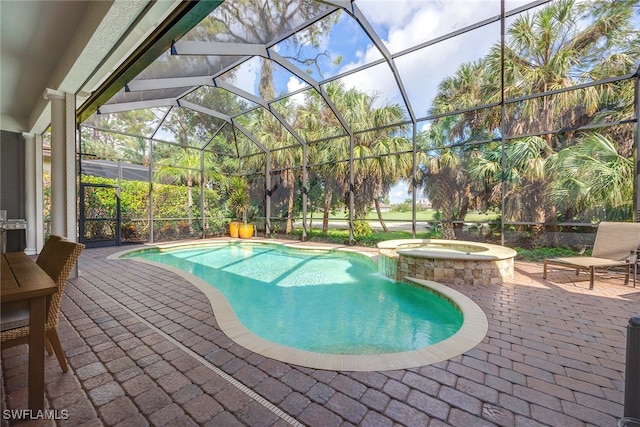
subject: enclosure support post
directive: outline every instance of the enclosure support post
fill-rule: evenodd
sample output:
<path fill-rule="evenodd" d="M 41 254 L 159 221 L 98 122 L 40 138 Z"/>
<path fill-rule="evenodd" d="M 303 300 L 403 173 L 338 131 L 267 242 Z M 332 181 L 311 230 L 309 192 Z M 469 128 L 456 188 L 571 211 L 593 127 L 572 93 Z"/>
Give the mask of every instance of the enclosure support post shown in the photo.
<path fill-rule="evenodd" d="M 501 245 L 505 245 L 505 230 L 503 213 L 505 212 L 505 170 L 506 166 L 505 147 L 506 142 L 505 137 L 505 63 L 504 65 L 505 57 L 505 7 L 504 0 L 501 0 L 501 17 L 500 21 L 501 29 L 501 33 L 500 50 L 501 48 L 500 73 L 500 133 L 501 155 L 501 198 L 500 233 Z"/>
<path fill-rule="evenodd" d="M 302 233 L 301 240 L 306 242 L 307 238 L 307 214 L 308 192 L 308 172 L 307 145 L 303 143 L 302 148 L 303 161 L 302 170 Z"/>
<path fill-rule="evenodd" d="M 65 222 L 67 192 L 65 187 L 66 171 L 67 166 L 66 157 L 65 116 L 65 94 L 57 91 L 45 91 L 45 98 L 51 101 L 51 233 L 63 237 L 67 237 L 66 221 Z"/>
<path fill-rule="evenodd" d="M 206 237 L 206 222 L 205 203 L 205 199 L 204 195 L 205 191 L 205 172 L 204 149 L 200 149 L 200 198 L 201 220 L 202 238 L 205 239 Z"/>
<path fill-rule="evenodd" d="M 149 188 L 148 207 L 149 211 L 148 215 L 149 223 L 149 243 L 152 244 L 154 243 L 154 223 L 153 200 L 153 172 L 154 164 L 153 141 L 149 139 L 149 163 L 148 176 Z"/>
<path fill-rule="evenodd" d="M 265 151 L 266 158 L 265 165 L 266 170 L 265 171 L 265 237 L 269 237 L 271 232 L 271 226 L 270 222 L 271 212 L 271 166 L 270 151 Z"/>
<path fill-rule="evenodd" d="M 640 419 L 640 316 L 630 318 L 627 328 L 626 370 L 625 376 L 624 418 Z"/>
<path fill-rule="evenodd" d="M 355 245 L 354 232 L 354 210 L 355 206 L 354 199 L 354 163 L 353 159 L 354 153 L 354 138 L 353 134 L 350 134 L 349 143 L 349 188 L 348 192 L 349 198 L 349 245 Z"/>
<path fill-rule="evenodd" d="M 638 221 L 640 217 L 640 187 L 639 189 L 640 181 L 640 162 L 638 150 L 639 150 L 640 138 L 640 80 L 640 66 L 636 72 L 635 85 L 635 101 L 634 106 L 635 126 L 633 152 L 633 156 L 635 169 L 634 178 L 634 195 L 632 213 L 632 221 Z"/>
<path fill-rule="evenodd" d="M 416 238 L 417 229 L 416 224 L 417 217 L 416 219 L 417 185 L 417 124 L 414 120 L 413 124 L 412 141 L 412 148 L 413 152 L 412 163 L 411 181 L 412 191 L 412 238 Z"/>

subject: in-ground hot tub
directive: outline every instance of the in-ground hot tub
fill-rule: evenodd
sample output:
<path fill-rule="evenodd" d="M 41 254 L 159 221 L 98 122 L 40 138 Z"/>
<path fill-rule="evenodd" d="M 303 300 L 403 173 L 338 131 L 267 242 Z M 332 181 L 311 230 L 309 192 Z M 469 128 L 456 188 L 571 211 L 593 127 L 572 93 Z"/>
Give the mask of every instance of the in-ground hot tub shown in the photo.
<path fill-rule="evenodd" d="M 409 277 L 451 284 L 472 284 L 477 285 L 500 284 L 514 279 L 514 259 L 517 254 L 515 250 L 501 246 L 479 242 L 431 239 L 401 239 L 381 242 L 378 244 L 379 252 L 379 270 L 386 276 L 398 281 L 403 281 L 405 277 Z"/>

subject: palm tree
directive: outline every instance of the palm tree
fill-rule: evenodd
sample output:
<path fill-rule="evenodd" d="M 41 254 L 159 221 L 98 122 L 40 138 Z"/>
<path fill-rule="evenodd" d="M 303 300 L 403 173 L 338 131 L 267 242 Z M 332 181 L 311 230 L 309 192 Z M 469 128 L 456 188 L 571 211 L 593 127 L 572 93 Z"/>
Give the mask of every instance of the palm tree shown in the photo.
<path fill-rule="evenodd" d="M 407 177 L 410 173 L 412 158 L 409 152 L 412 147 L 411 141 L 401 135 L 406 131 L 407 125 L 394 125 L 405 119 L 405 111 L 398 105 L 388 104 L 377 107 L 377 97 L 352 89 L 346 90 L 342 84 L 332 82 L 326 87 L 327 94 L 355 133 L 354 138 L 354 174 L 353 182 L 355 218 L 363 220 L 372 203 L 376 206 L 376 211 L 383 229 L 387 229 L 382 218 L 378 199 L 388 193 L 390 187 L 400 179 Z M 339 188 L 349 188 L 349 176 L 348 163 L 343 160 L 349 160 L 348 144 L 331 143 L 331 152 L 325 155 L 332 161 L 327 171 Z M 339 125 L 333 114 L 327 114 L 328 122 L 334 126 L 323 127 L 329 135 L 333 135 Z M 329 191 L 327 201 L 331 197 Z"/>
<path fill-rule="evenodd" d="M 464 218 L 474 202 L 478 204 L 486 194 L 485 188 L 476 186 L 474 182 L 469 176 L 470 163 L 476 160 L 488 146 L 471 143 L 491 140 L 495 136 L 490 124 L 499 121 L 499 109 L 494 107 L 484 109 L 467 111 L 463 113 L 444 116 L 434 119 L 428 130 L 419 134 L 421 147 L 428 155 L 420 170 L 425 191 L 436 208 L 441 209 L 443 237 L 448 238 L 455 238 L 462 228 Z M 486 84 L 487 63 L 486 59 L 480 59 L 462 65 L 453 76 L 448 77 L 441 82 L 430 113 L 434 115 L 473 108 L 487 103 L 484 92 Z"/>
<path fill-rule="evenodd" d="M 460 229 L 473 197 L 472 192 L 472 182 L 468 176 L 468 161 L 478 155 L 478 148 L 467 144 L 474 141 L 491 139 L 491 135 L 485 124 L 495 120 L 496 109 L 468 111 L 462 114 L 452 115 L 436 118 L 428 130 L 419 134 L 422 147 L 429 153 L 421 169 L 424 189 L 435 207 L 441 209 L 443 238 L 454 239 L 456 231 Z M 485 83 L 486 63 L 484 59 L 462 65 L 453 76 L 447 78 L 441 82 L 430 113 L 434 115 L 471 108 L 485 103 L 483 89 Z"/>
<path fill-rule="evenodd" d="M 499 44 L 493 47 L 487 57 L 472 63 L 463 64 L 454 76 L 442 82 L 431 113 L 448 112 L 501 101 L 502 92 L 507 100 L 530 94 L 542 93 L 573 86 L 582 82 L 633 72 L 638 67 L 639 37 L 632 24 L 633 8 L 638 5 L 636 0 L 577 2 L 573 0 L 559 0 L 537 10 L 517 17 L 507 31 L 507 39 L 504 51 L 504 89 L 501 85 L 502 52 Z M 498 205 L 505 199 L 504 219 L 525 219 L 538 222 L 556 221 L 556 208 L 549 198 L 549 179 L 544 173 L 546 165 L 557 150 L 576 144 L 586 134 L 572 131 L 551 134 L 558 129 L 577 127 L 618 114 L 618 118 L 629 115 L 633 104 L 632 85 L 607 84 L 578 90 L 563 92 L 505 105 L 505 114 L 502 118 L 497 108 L 480 113 L 470 112 L 459 115 L 449 123 L 449 134 L 466 138 L 479 132 L 486 137 L 499 130 L 507 137 L 543 133 L 540 137 L 531 137 L 505 142 L 504 153 L 507 168 L 503 170 L 501 162 L 503 149 L 487 144 L 483 157 L 475 160 L 467 167 L 481 195 L 489 188 L 489 199 Z M 631 146 L 629 128 L 615 127 L 608 132 L 627 132 L 620 138 L 626 143 L 618 147 L 621 153 L 628 153 Z M 541 147 L 541 140 L 550 148 Z M 524 190 L 526 198 L 519 196 Z"/>
<path fill-rule="evenodd" d="M 340 196 L 348 191 L 348 181 L 343 178 L 349 175 L 349 141 L 345 131 L 340 122 L 319 93 L 311 91 L 306 94 L 304 103 L 297 111 L 296 129 L 306 141 L 317 141 L 327 139 L 322 142 L 315 142 L 309 145 L 308 152 L 308 162 L 317 166 L 313 167 L 316 185 L 322 189 L 324 201 L 323 206 L 323 233 L 328 233 L 329 216 L 336 204 L 343 201 Z M 331 98 L 335 99 L 340 89 L 338 84 L 328 84 L 325 89 Z"/>
<path fill-rule="evenodd" d="M 620 49 L 629 50 L 629 34 L 635 33 L 631 24 L 635 0 L 578 2 L 574 0 L 558 0 L 531 14 L 525 14 L 517 18 L 507 31 L 507 39 L 504 50 L 504 95 L 506 99 L 569 87 L 602 74 L 602 70 L 594 73 L 603 63 L 617 63 L 620 58 Z M 564 92 L 550 96 L 536 98 L 508 106 L 505 131 L 507 135 L 534 133 L 587 124 L 601 106 L 601 95 L 599 87 L 591 87 L 586 89 Z M 496 45 L 487 56 L 487 71 L 485 75 L 484 96 L 487 102 L 500 101 L 500 75 L 502 55 L 500 46 Z M 561 148 L 563 141 L 549 134 L 542 136 L 553 149 Z M 488 124 L 493 128 L 498 128 L 498 122 Z M 611 76 L 611 68 L 606 76 Z"/>
<path fill-rule="evenodd" d="M 396 123 L 403 119 L 405 112 L 397 105 L 388 105 L 380 107 L 372 107 L 376 99 L 364 94 L 360 94 L 367 102 L 358 102 L 351 111 L 358 117 L 362 126 L 373 130 L 356 134 L 354 148 L 354 183 L 355 201 L 354 205 L 356 218 L 363 220 L 367 212 L 373 202 L 379 221 L 384 231 L 388 231 L 380 210 L 380 199 L 388 194 L 390 188 L 400 179 L 409 177 L 412 163 L 412 155 L 408 152 L 413 148 L 410 140 L 402 135 L 406 130 L 406 125 L 400 126 L 383 127 L 391 123 Z"/>
<path fill-rule="evenodd" d="M 455 120 L 455 116 L 449 116 L 433 123 L 431 127 L 418 135 L 420 149 L 427 153 L 420 162 L 419 173 L 419 182 L 435 208 L 440 210 L 442 218 L 442 237 L 446 239 L 456 239 L 454 221 L 464 219 L 470 202 L 470 182 L 467 176 L 467 168 L 468 154 L 464 154 L 470 149 L 454 145 L 451 132 Z"/>
<path fill-rule="evenodd" d="M 236 215 L 236 220 L 242 220 L 246 225 L 247 221 L 247 213 L 250 207 L 250 198 L 247 180 L 243 177 L 235 176 L 230 178 L 226 181 L 227 203 L 230 208 Z"/>
<path fill-rule="evenodd" d="M 436 115 L 470 108 L 488 103 L 484 91 L 487 62 L 483 58 L 476 61 L 462 64 L 455 74 L 446 78 L 439 84 L 438 91 L 429 114 Z M 453 118 L 449 116 L 433 120 L 435 124 L 445 121 L 450 129 L 447 132 L 452 140 L 470 140 L 474 136 L 479 139 L 487 137 L 485 123 L 499 122 L 499 118 L 495 117 L 496 109 L 488 111 L 484 110 L 468 111 Z M 476 135 L 481 131 L 483 135 Z"/>
<path fill-rule="evenodd" d="M 573 220 L 575 214 L 581 214 L 577 219 L 588 221 L 601 219 L 612 220 L 625 220 L 631 217 L 633 206 L 633 158 L 620 155 L 618 146 L 614 141 L 599 133 L 592 133 L 584 136 L 573 146 L 560 151 L 552 160 L 550 167 L 553 178 L 551 186 L 550 198 L 564 211 L 566 220 Z"/>
<path fill-rule="evenodd" d="M 156 163 L 155 176 L 160 179 L 174 184 L 187 184 L 187 207 L 189 228 L 192 228 L 193 214 L 193 187 L 205 180 L 220 180 L 221 176 L 219 163 L 214 163 L 215 158 L 212 154 L 201 149 L 210 138 L 212 131 L 216 127 L 217 119 L 213 117 L 186 108 L 178 107 L 172 109 L 165 120 L 162 127 L 167 132 L 173 135 L 175 144 L 155 144 L 154 157 L 161 158 Z"/>
<path fill-rule="evenodd" d="M 293 224 L 295 201 L 295 190 L 297 181 L 296 166 L 302 164 L 300 145 L 290 132 L 271 114 L 264 110 L 258 110 L 246 121 L 246 126 L 257 138 L 260 142 L 270 150 L 271 156 L 271 168 L 278 170 L 278 179 L 275 183 L 272 176 L 272 187 L 276 185 L 282 185 L 286 192 L 286 218 L 285 233 L 290 233 L 293 228 Z M 264 156 L 249 157 L 250 167 L 256 170 L 264 170 Z M 295 109 L 293 105 L 289 106 L 285 105 L 281 110 L 292 117 L 295 117 Z M 274 188 L 268 189 L 273 192 Z"/>
<path fill-rule="evenodd" d="M 502 147 L 498 146 L 488 151 L 469 165 L 469 175 L 478 185 L 488 188 L 492 188 L 492 201 L 498 205 L 503 198 L 504 202 L 503 220 L 510 221 L 524 220 L 523 215 L 529 213 L 527 220 L 543 224 L 546 220 L 548 202 L 547 197 L 547 187 L 548 183 L 545 173 L 547 160 L 553 152 L 542 137 L 526 137 L 506 144 L 504 148 L 505 168 L 502 167 Z"/>
<path fill-rule="evenodd" d="M 389 194 L 390 189 L 394 185 L 401 179 L 407 179 L 411 176 L 413 160 L 411 154 L 406 152 L 412 145 L 410 141 L 405 137 L 399 136 L 391 136 L 387 138 L 381 138 L 379 142 L 375 144 L 372 151 L 375 158 L 372 160 L 370 168 L 372 176 L 380 177 L 380 188 L 378 192 L 378 196 L 374 198 L 374 204 L 377 216 L 384 232 L 388 232 L 388 228 L 383 220 L 380 205 L 381 198 Z M 403 153 L 401 154 L 391 154 L 393 153 Z"/>

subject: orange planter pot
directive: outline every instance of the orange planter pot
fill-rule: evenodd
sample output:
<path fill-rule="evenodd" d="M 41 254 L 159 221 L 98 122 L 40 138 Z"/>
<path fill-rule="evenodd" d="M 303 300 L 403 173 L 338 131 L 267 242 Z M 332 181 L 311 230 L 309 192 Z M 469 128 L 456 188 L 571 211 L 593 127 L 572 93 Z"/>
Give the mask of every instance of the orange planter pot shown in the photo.
<path fill-rule="evenodd" d="M 252 237 L 254 232 L 254 228 L 253 224 L 241 224 L 239 228 L 239 234 L 240 238 L 250 238 Z"/>
<path fill-rule="evenodd" d="M 239 229 L 242 224 L 243 226 L 242 222 L 237 221 L 233 221 L 229 223 L 229 233 L 230 237 L 234 238 L 238 238 L 239 236 Z"/>

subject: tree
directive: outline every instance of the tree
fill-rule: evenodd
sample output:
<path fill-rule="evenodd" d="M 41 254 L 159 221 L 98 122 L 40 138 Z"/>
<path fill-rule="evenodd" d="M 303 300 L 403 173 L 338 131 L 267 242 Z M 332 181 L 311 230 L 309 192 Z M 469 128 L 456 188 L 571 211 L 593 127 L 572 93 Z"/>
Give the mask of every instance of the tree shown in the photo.
<path fill-rule="evenodd" d="M 411 176 L 413 160 L 411 154 L 406 151 L 411 149 L 412 144 L 406 137 L 398 136 L 382 137 L 373 147 L 374 158 L 370 168 L 372 176 L 379 181 L 378 197 L 374 197 L 374 204 L 377 216 L 385 233 L 389 231 L 383 220 L 380 206 L 380 202 L 388 199 L 389 192 L 392 186 L 396 184 L 400 179 L 405 179 Z"/>
<path fill-rule="evenodd" d="M 188 189 L 187 211 L 189 226 L 191 229 L 193 217 L 193 185 L 199 185 L 204 175 L 212 178 L 220 174 L 216 165 L 208 162 L 212 157 L 206 156 L 202 159 L 204 153 L 201 149 L 192 147 L 202 147 L 210 138 L 211 129 L 215 120 L 213 117 L 196 112 L 186 108 L 178 107 L 173 108 L 163 124 L 164 130 L 173 136 L 174 144 L 155 144 L 154 154 L 159 160 L 155 163 L 157 166 L 154 172 L 156 177 L 167 182 L 176 184 L 185 183 Z M 202 160 L 206 163 L 202 169 Z"/>
<path fill-rule="evenodd" d="M 396 125 L 405 118 L 405 111 L 398 105 L 389 104 L 378 106 L 377 97 L 354 89 L 346 90 L 342 84 L 332 82 L 327 85 L 326 92 L 347 123 L 351 124 L 354 129 L 354 180 L 353 184 L 355 219 L 364 219 L 369 208 L 374 204 L 382 227 L 386 230 L 379 206 L 379 199 L 387 194 L 391 186 L 400 179 L 408 177 L 411 171 L 412 157 L 410 153 L 412 145 L 406 137 L 402 136 L 406 129 L 406 125 Z M 329 142 L 326 149 L 313 151 L 316 162 L 325 164 L 322 168 L 325 180 L 325 219 L 327 219 L 335 190 L 348 194 L 349 182 L 349 146 L 347 138 L 342 137 Z M 317 96 L 310 96 L 303 108 L 301 124 L 304 128 L 304 135 L 312 135 L 317 139 L 328 138 L 345 131 L 341 124 L 325 103 Z M 309 110 L 322 111 L 319 115 Z"/>
<path fill-rule="evenodd" d="M 148 109 L 109 114 L 95 114 L 88 121 L 94 128 L 82 127 L 81 152 L 103 158 L 123 161 L 148 166 L 149 162 L 149 149 L 148 140 L 142 137 L 150 136 L 160 120 L 158 116 L 160 112 L 167 112 Z M 108 130 L 116 130 L 123 133 L 112 132 Z"/>
<path fill-rule="evenodd" d="M 474 141 L 491 139 L 491 135 L 484 123 L 493 119 L 494 110 L 473 110 L 460 114 L 436 118 L 430 128 L 420 134 L 421 147 L 427 151 L 427 160 L 422 163 L 422 183 L 426 195 L 430 197 L 435 207 L 441 210 L 443 239 L 455 239 L 455 229 L 460 229 L 473 197 L 471 193 L 471 181 L 468 176 L 468 160 L 477 156 L 478 148 L 467 144 Z M 456 73 L 441 82 L 430 113 L 434 115 L 473 107 L 484 104 L 483 92 L 486 60 L 479 60 L 471 63 L 463 64 Z"/>
<path fill-rule="evenodd" d="M 242 220 L 246 225 L 247 221 L 247 213 L 250 207 L 250 198 L 247 180 L 243 177 L 235 176 L 228 179 L 226 183 L 226 191 L 228 196 L 227 203 L 230 208 L 236 215 L 236 220 Z"/>
<path fill-rule="evenodd" d="M 269 45 L 277 39 L 301 24 L 318 16 L 326 7 L 322 3 L 297 0 L 285 0 L 276 2 L 265 0 L 244 0 L 240 1 L 227 1 L 223 3 L 211 14 L 196 26 L 192 32 L 191 36 L 200 40 L 213 40 L 225 42 Z M 316 46 L 320 45 L 322 35 L 328 31 L 338 18 L 337 14 L 331 19 L 322 20 L 291 37 L 288 41 L 294 45 L 291 51 L 298 53 L 287 58 L 307 66 L 314 63 L 316 59 L 305 57 L 301 47 L 305 44 Z M 259 78 L 258 91 L 261 97 L 268 101 L 273 99 L 275 94 L 273 75 L 273 61 L 261 58 L 261 69 Z"/>
<path fill-rule="evenodd" d="M 503 61 L 501 46 L 496 44 L 486 57 L 471 63 L 463 64 L 455 75 L 443 81 L 434 102 L 433 114 L 455 111 L 500 101 L 503 93 L 506 100 L 571 87 L 588 81 L 634 72 L 638 67 L 639 37 L 632 24 L 633 11 L 636 1 L 586 1 L 560 0 L 517 17 L 507 30 L 507 37 L 504 49 L 504 87 L 500 86 Z M 562 192 L 554 185 L 553 198 L 548 171 L 556 152 L 575 145 L 589 135 L 589 131 L 576 132 L 570 129 L 612 118 L 629 117 L 633 105 L 632 84 L 625 82 L 621 84 L 607 84 L 552 94 L 505 105 L 504 116 L 499 115 L 497 108 L 458 114 L 455 119 L 439 118 L 434 123 L 449 121 L 449 135 L 464 139 L 483 134 L 486 141 L 501 131 L 507 139 L 503 148 L 492 143 L 477 148 L 483 152 L 482 157 L 475 157 L 472 164 L 457 166 L 462 170 L 468 169 L 478 196 L 484 196 L 497 207 L 504 201 L 503 219 L 532 221 L 541 223 L 558 220 L 554 202 Z M 630 127 L 614 127 L 601 132 L 611 135 L 615 134 L 624 142 L 616 146 L 622 157 L 629 156 Z M 528 134 L 539 135 L 515 139 L 511 137 Z M 501 167 L 503 154 L 506 168 Z M 564 185 L 570 185 L 571 180 L 564 180 Z M 447 164 L 455 164 L 452 158 Z M 590 186 L 593 192 L 598 186 Z"/>
<path fill-rule="evenodd" d="M 425 194 L 431 200 L 433 207 L 441 211 L 442 219 L 442 237 L 446 239 L 455 239 L 457 224 L 453 221 L 463 221 L 471 202 L 471 181 L 468 176 L 468 162 L 477 154 L 475 146 L 465 146 L 464 142 L 457 142 L 451 131 L 454 127 L 455 116 L 448 116 L 434 122 L 431 127 L 421 132 L 418 136 L 420 149 L 425 153 L 420 160 L 418 180 Z"/>
<path fill-rule="evenodd" d="M 344 201 L 341 196 L 348 191 L 348 180 L 343 179 L 348 175 L 349 143 L 346 131 L 338 119 L 320 94 L 315 91 L 310 91 L 305 94 L 305 102 L 297 111 L 297 123 L 296 128 L 306 141 L 323 141 L 309 144 L 308 151 L 309 164 L 319 165 L 313 168 L 315 179 L 311 178 L 317 187 L 321 187 L 324 199 L 323 206 L 323 233 L 328 233 L 329 215 L 336 205 Z M 325 90 L 332 99 L 332 93 L 340 91 L 340 86 L 336 84 L 328 84 Z"/>
<path fill-rule="evenodd" d="M 293 227 L 293 223 L 295 203 L 295 189 L 297 181 L 296 166 L 302 164 L 302 151 L 299 143 L 293 136 L 271 113 L 261 109 L 255 111 L 248 117 L 244 118 L 243 123 L 270 152 L 271 169 L 278 172 L 272 172 L 270 192 L 274 194 L 277 186 L 282 186 L 286 192 L 285 209 L 286 224 L 285 233 L 290 233 Z M 254 170 L 265 170 L 264 156 L 252 156 L 248 160 Z M 285 101 L 283 111 L 293 120 L 295 115 L 295 106 L 287 107 Z"/>
<path fill-rule="evenodd" d="M 631 23 L 635 1 L 594 1 L 579 3 L 572 0 L 562 0 L 546 6 L 535 13 L 524 15 L 516 20 L 508 32 L 508 40 L 505 50 L 505 97 L 510 98 L 537 92 L 544 92 L 567 87 L 597 78 L 602 78 L 635 70 L 638 60 L 628 54 L 638 51 L 638 32 L 633 30 Z M 505 129 L 506 134 L 531 133 L 576 127 L 591 123 L 608 108 L 611 92 L 619 94 L 614 85 L 591 87 L 528 100 L 510 107 Z M 537 176 L 528 186 L 538 206 L 532 208 L 532 221 L 556 221 L 556 207 L 548 198 L 550 190 L 547 186 L 550 180 L 540 173 L 541 166 L 554 152 L 573 145 L 590 133 L 568 131 L 560 134 L 547 134 L 541 136 L 553 150 L 546 150 L 529 145 L 536 139 L 528 138 L 521 142 L 514 142 L 514 156 L 522 148 L 528 146 L 527 153 L 539 153 L 540 159 L 529 159 L 530 173 L 522 173 L 530 180 Z M 494 48 L 488 59 L 491 77 L 498 75 L 498 49 Z M 513 163 L 522 167 L 527 166 L 517 160 Z M 509 164 L 509 147 L 506 151 Z"/>
<path fill-rule="evenodd" d="M 507 30 L 507 38 L 504 50 L 504 95 L 506 99 L 570 87 L 602 74 L 602 70 L 594 72 L 604 63 L 617 63 L 622 60 L 620 52 L 629 49 L 629 34 L 634 33 L 631 22 L 635 0 L 609 1 L 596 0 L 582 3 L 571 0 L 558 0 L 534 12 L 520 15 Z M 597 86 L 581 90 L 569 91 L 508 105 L 505 121 L 507 135 L 528 134 L 578 126 L 588 123 L 601 105 L 601 95 Z M 500 45 L 495 45 L 487 57 L 487 67 L 485 75 L 484 97 L 487 102 L 500 101 L 500 74 L 502 57 Z M 549 145 L 556 150 L 562 148 L 562 139 L 549 134 L 542 135 Z M 498 128 L 498 123 L 488 123 L 493 128 Z M 605 76 L 611 76 L 610 71 Z"/>
<path fill-rule="evenodd" d="M 606 220 L 625 220 L 631 217 L 633 206 L 633 158 L 620 155 L 619 148 L 615 142 L 600 133 L 592 133 L 584 136 L 574 145 L 559 152 L 550 164 L 550 168 L 553 178 L 550 196 L 565 214 L 565 220 L 575 220 L 589 221 L 601 219 Z"/>
<path fill-rule="evenodd" d="M 471 164 L 469 168 L 469 175 L 476 183 L 493 189 L 492 200 L 496 205 L 504 198 L 504 209 L 502 213 L 503 220 L 510 221 L 531 221 L 539 223 L 545 223 L 547 211 L 547 187 L 548 183 L 545 173 L 546 163 L 552 151 L 543 138 L 537 137 L 527 137 L 510 142 L 504 146 L 505 168 L 502 167 L 502 147 L 498 146 L 486 152 L 484 156 Z M 523 218 L 528 213 L 529 217 Z"/>
<path fill-rule="evenodd" d="M 198 151 L 184 147 L 175 147 L 170 156 L 163 159 L 158 162 L 155 174 L 156 178 L 166 182 L 177 184 L 185 183 L 188 189 L 187 196 L 187 210 L 189 227 L 192 227 L 193 215 L 193 187 L 195 183 L 199 184 L 201 173 L 200 153 Z"/>

